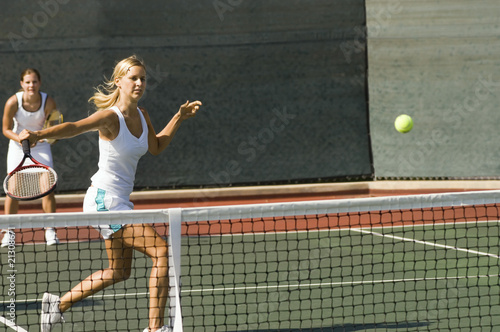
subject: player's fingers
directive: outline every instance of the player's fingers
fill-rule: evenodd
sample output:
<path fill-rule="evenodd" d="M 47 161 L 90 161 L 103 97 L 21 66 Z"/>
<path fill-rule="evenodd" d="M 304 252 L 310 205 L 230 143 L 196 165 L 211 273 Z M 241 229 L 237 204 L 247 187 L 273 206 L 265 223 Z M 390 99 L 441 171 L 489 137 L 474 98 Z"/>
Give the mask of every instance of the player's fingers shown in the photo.
<path fill-rule="evenodd" d="M 21 131 L 18 136 L 20 142 L 21 141 L 27 139 L 29 139 L 30 136 L 28 131 L 25 129 Z"/>

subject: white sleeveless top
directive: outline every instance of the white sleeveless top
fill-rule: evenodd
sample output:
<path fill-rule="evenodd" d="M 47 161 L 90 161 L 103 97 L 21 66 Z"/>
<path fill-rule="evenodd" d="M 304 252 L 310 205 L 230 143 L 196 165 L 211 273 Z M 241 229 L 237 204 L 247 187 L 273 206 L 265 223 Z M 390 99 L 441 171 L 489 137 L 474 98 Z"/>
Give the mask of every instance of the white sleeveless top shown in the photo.
<path fill-rule="evenodd" d="M 142 128 L 142 134 L 138 139 L 129 131 L 124 118 L 119 108 L 115 106 L 111 108 L 118 116 L 119 120 L 119 132 L 117 137 L 111 141 L 107 141 L 99 138 L 99 154 L 98 171 L 91 177 L 92 186 L 105 190 L 111 194 L 122 197 L 129 197 L 133 190 L 135 177 L 138 161 L 148 151 L 148 127 L 142 112 L 138 109 L 141 120 Z"/>
<path fill-rule="evenodd" d="M 16 93 L 18 105 L 18 110 L 14 117 L 13 133 L 19 134 L 23 129 L 27 129 L 33 131 L 41 130 L 44 124 L 45 118 L 45 105 L 47 97 L 47 93 L 40 92 L 42 100 L 41 106 L 37 111 L 33 112 L 24 111 L 22 98 L 24 91 Z"/>
<path fill-rule="evenodd" d="M 22 97 L 24 92 L 22 91 L 16 93 L 18 108 L 13 119 L 13 126 L 12 131 L 18 135 L 24 128 L 32 131 L 42 130 L 45 119 L 45 108 L 47 97 L 47 93 L 40 92 L 42 100 L 40 108 L 37 111 L 33 112 L 26 111 L 23 107 Z M 31 154 L 36 160 L 51 167 L 54 167 L 50 144 L 45 141 L 41 141 L 31 148 Z M 21 145 L 17 141 L 10 140 L 7 158 L 7 172 L 9 173 L 17 167 L 24 155 Z M 28 164 L 33 164 L 28 159 Z"/>

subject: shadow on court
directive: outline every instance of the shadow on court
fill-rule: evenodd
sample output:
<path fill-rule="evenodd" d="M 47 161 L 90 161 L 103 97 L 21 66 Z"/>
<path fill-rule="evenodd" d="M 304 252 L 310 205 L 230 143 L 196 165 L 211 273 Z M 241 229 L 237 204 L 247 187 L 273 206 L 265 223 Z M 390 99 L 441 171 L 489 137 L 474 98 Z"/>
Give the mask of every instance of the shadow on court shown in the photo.
<path fill-rule="evenodd" d="M 41 312 L 41 300 L 32 300 L 34 301 L 29 301 L 21 303 L 16 303 L 16 310 L 22 311 Z M 72 306 L 73 308 L 80 307 L 85 307 L 104 306 L 104 301 L 98 300 L 83 300 L 76 303 Z M 6 303 L 0 303 L 0 311 L 6 312 L 10 309 Z"/>
<path fill-rule="evenodd" d="M 273 332 L 296 332 L 300 331 L 321 332 L 340 332 L 365 331 L 372 330 L 374 331 L 378 329 L 393 330 L 397 331 L 401 329 L 406 331 L 408 329 L 419 328 L 428 326 L 432 323 L 424 322 L 401 322 L 399 323 L 385 323 L 363 324 L 344 324 L 340 326 L 327 327 L 308 329 L 290 329 L 258 330 L 249 330 L 246 332 L 260 332 L 264 331 Z"/>

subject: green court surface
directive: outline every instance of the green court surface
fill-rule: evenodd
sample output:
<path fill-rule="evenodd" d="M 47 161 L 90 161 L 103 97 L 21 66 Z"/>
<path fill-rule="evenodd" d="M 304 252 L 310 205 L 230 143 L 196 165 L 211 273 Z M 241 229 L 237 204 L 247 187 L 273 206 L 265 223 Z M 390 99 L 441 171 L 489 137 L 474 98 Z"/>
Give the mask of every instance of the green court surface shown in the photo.
<path fill-rule="evenodd" d="M 72 287 L 95 271 L 107 266 L 107 257 L 103 242 L 99 241 L 66 243 L 49 247 L 44 244 L 18 246 L 16 252 L 16 303 L 17 325 L 28 331 L 39 331 L 39 315 L 41 308 L 41 300 L 43 293 L 47 291 L 61 296 Z M 98 293 L 93 297 L 76 304 L 68 311 L 64 315 L 66 323 L 53 329 L 55 331 L 141 331 L 148 325 L 147 300 L 147 267 L 149 263 L 146 257 L 136 254 L 134 264 L 137 268 L 132 272 L 132 276 L 125 282 L 116 284 Z M 8 299 L 6 289 L 2 293 L 4 299 L 3 303 Z M 4 263 L 2 267 L 6 276 L 7 267 Z M 4 290 L 8 285 L 4 282 L 2 286 Z M 4 306 L 4 312 L 8 309 Z"/>
<path fill-rule="evenodd" d="M 438 224 L 372 228 L 355 228 L 318 231 L 191 237 L 182 238 L 182 303 L 184 331 L 487 331 L 500 326 L 499 245 L 499 221 Z M 16 256 L 16 324 L 28 331 L 39 331 L 40 299 L 46 290 L 60 295 L 92 272 L 107 265 L 107 257 L 101 241 L 65 243 L 53 248 L 42 244 L 18 246 Z M 66 323 L 53 331 L 142 331 L 147 325 L 147 293 L 148 259 L 136 253 L 133 274 L 128 280 L 76 305 L 65 313 Z M 8 310 L 7 251 L 2 248 L 2 301 L 4 316 Z"/>

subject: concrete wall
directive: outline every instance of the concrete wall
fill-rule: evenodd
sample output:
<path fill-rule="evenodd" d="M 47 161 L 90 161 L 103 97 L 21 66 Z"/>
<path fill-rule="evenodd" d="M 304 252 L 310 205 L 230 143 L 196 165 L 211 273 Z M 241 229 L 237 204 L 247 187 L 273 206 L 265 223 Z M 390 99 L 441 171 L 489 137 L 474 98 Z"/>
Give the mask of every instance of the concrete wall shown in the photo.
<path fill-rule="evenodd" d="M 498 1 L 491 0 L 481 1 L 450 0 L 442 1 L 417 0 L 367 0 L 370 121 L 375 173 L 377 178 L 421 177 L 426 178 L 487 178 L 500 176 L 500 155 L 498 151 L 497 136 L 500 113 L 497 108 L 500 103 L 500 8 Z M 409 134 L 401 134 L 395 131 L 393 124 L 396 116 L 405 113 L 414 118 L 414 128 Z"/>

